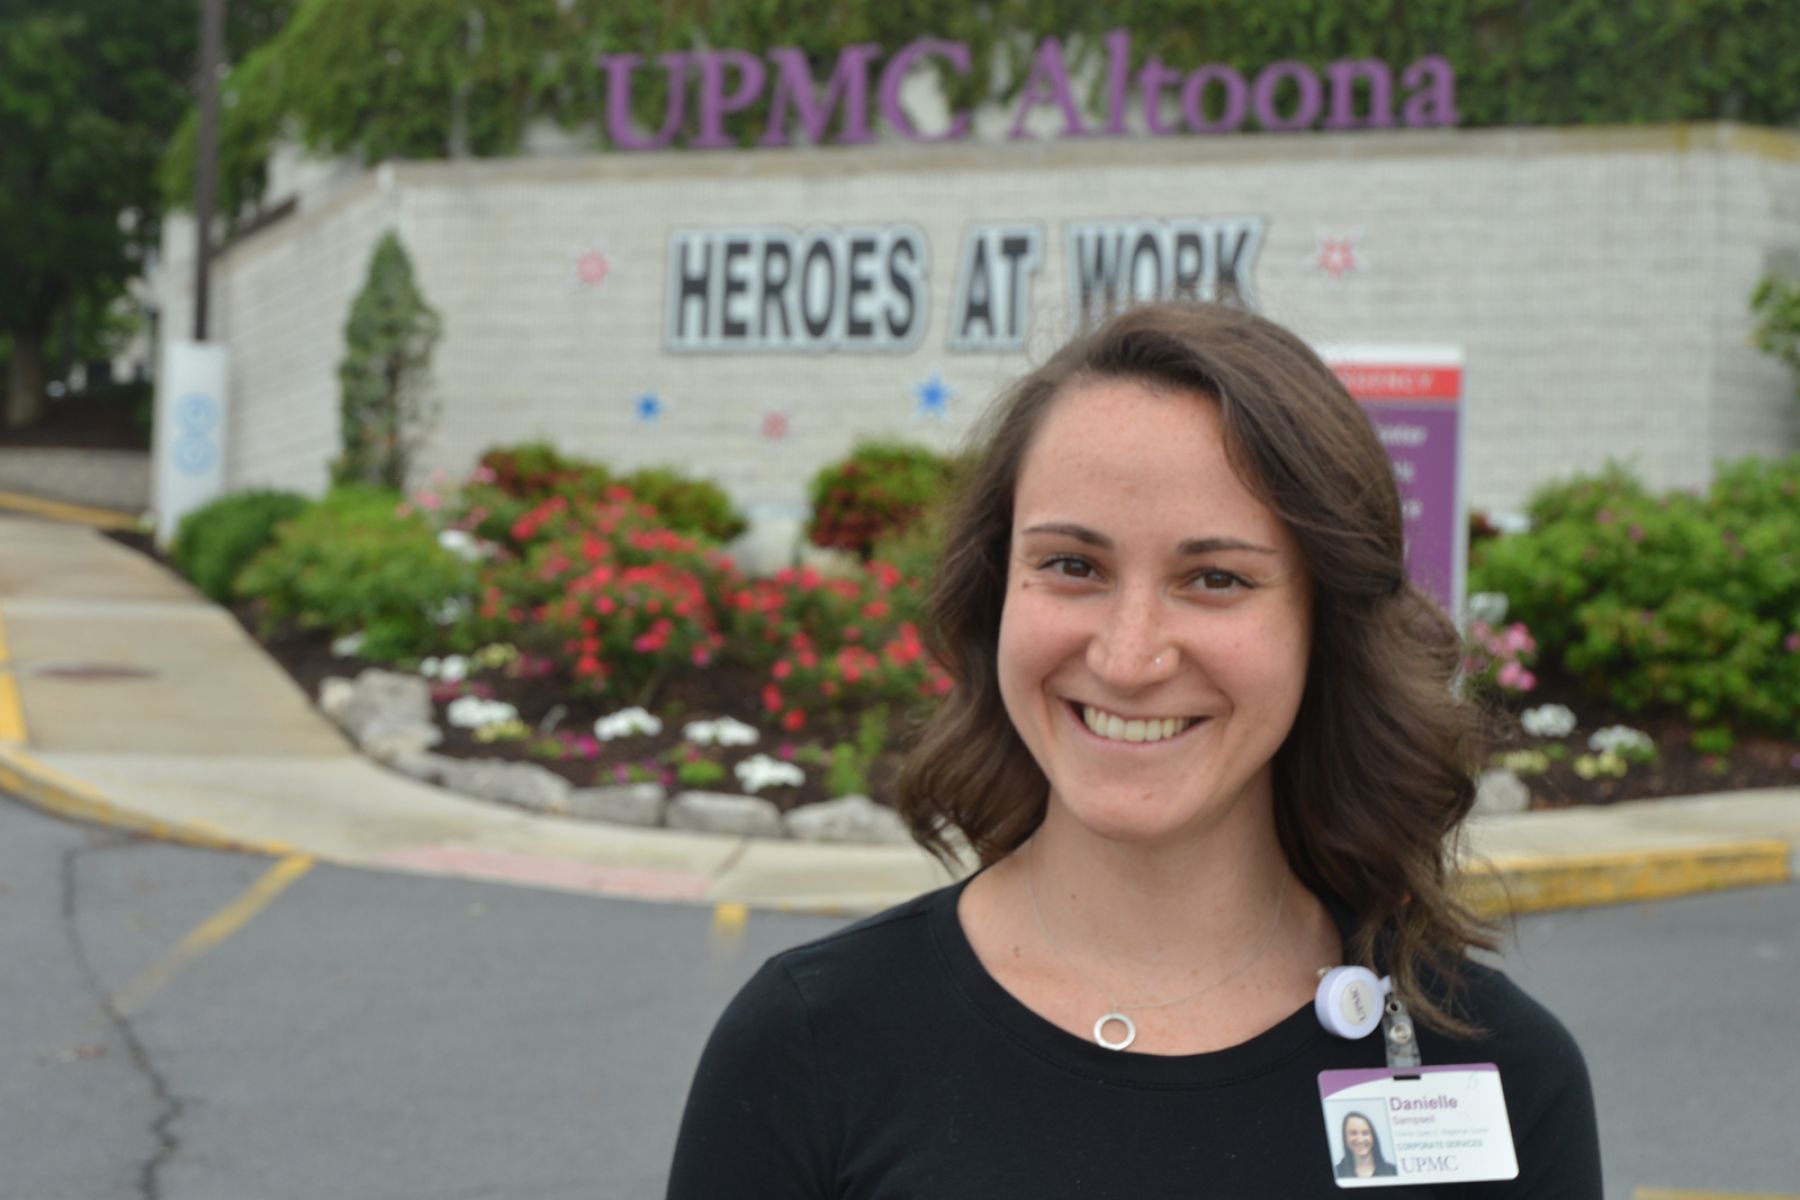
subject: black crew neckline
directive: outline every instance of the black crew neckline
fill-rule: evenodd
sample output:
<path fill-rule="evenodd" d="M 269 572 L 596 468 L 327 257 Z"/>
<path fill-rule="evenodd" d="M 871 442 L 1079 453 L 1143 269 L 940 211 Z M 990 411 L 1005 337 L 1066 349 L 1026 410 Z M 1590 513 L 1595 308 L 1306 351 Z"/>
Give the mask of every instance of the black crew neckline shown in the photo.
<path fill-rule="evenodd" d="M 1310 1001 L 1265 1031 L 1236 1046 L 1190 1055 L 1157 1055 L 1107 1050 L 1054 1024 L 1011 994 L 986 970 L 969 941 L 958 916 L 958 903 L 972 876 L 938 893 L 927 917 L 935 949 L 958 991 L 987 1021 L 1031 1052 L 1073 1073 L 1107 1082 L 1156 1087 L 1221 1087 L 1270 1071 L 1293 1059 L 1327 1035 L 1317 1019 Z M 1344 940 L 1348 940 L 1350 915 L 1329 897 L 1324 901 Z"/>

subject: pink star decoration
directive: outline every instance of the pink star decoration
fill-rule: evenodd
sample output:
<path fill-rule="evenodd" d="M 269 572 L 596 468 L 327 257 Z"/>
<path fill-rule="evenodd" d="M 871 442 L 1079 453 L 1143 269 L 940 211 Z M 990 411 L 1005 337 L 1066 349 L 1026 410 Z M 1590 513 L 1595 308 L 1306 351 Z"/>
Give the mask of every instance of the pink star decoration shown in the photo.
<path fill-rule="evenodd" d="M 1352 237 L 1321 236 L 1318 241 L 1318 250 L 1314 265 L 1317 270 L 1336 280 L 1359 269 L 1356 253 L 1356 239 Z"/>
<path fill-rule="evenodd" d="M 611 271 L 611 264 L 603 253 L 598 250 L 591 250 L 581 255 L 577 261 L 577 272 L 579 280 L 585 285 L 592 287 L 602 284 Z"/>

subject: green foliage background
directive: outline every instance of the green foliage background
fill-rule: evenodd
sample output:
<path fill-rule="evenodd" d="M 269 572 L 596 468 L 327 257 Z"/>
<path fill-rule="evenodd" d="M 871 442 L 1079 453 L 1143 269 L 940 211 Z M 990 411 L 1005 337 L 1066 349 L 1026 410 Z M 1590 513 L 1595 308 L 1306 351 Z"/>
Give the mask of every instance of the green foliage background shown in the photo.
<path fill-rule="evenodd" d="M 1135 63 L 1155 55 L 1178 70 L 1224 61 L 1247 73 L 1287 57 L 1318 65 L 1346 57 L 1378 57 L 1399 68 L 1431 52 L 1447 56 L 1458 73 L 1458 104 L 1465 126 L 1568 125 L 1725 119 L 1782 126 L 1800 121 L 1800 4 L 1779 0 L 1374 0 L 1120 0 L 1101 6 L 1077 0 L 996 0 L 971 5 L 941 0 L 523 0 L 301 0 L 291 25 L 233 72 L 223 138 L 223 194 L 233 206 L 256 197 L 270 144 L 285 131 L 318 153 L 361 153 L 369 160 L 511 153 L 530 119 L 549 116 L 572 128 L 595 126 L 603 112 L 605 75 L 594 64 L 598 54 L 735 46 L 759 55 L 778 45 L 802 48 L 822 81 L 844 45 L 872 41 L 888 53 L 925 34 L 969 43 L 978 69 L 968 78 L 946 78 L 954 103 L 1017 95 L 1039 36 L 1070 36 L 1078 53 L 1100 53 L 1096 36 L 1116 27 L 1132 29 Z M 179 202 L 192 186 L 192 120 L 169 155 L 164 185 Z M 662 70 L 645 70 L 635 93 L 642 115 L 663 112 Z M 762 113 L 738 117 L 740 134 L 760 130 Z"/>

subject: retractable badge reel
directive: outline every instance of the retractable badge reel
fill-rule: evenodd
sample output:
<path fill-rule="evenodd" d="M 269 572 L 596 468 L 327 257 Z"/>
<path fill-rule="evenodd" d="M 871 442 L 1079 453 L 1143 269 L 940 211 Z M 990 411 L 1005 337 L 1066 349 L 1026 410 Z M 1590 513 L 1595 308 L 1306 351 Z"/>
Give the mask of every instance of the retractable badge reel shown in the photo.
<path fill-rule="evenodd" d="M 1321 1071 L 1319 1083 L 1331 1169 L 1339 1188 L 1514 1179 L 1519 1172 L 1498 1067 L 1490 1062 L 1423 1067 L 1413 1021 L 1393 989 L 1392 980 L 1361 966 L 1341 966 L 1321 972 L 1314 1010 L 1324 1028 L 1338 1037 L 1358 1041 L 1382 1027 L 1388 1068 Z"/>
<path fill-rule="evenodd" d="M 1331 1033 L 1349 1040 L 1359 1040 L 1369 1035 L 1379 1023 L 1383 1030 L 1388 1067 L 1393 1068 L 1417 1067 L 1421 1064 L 1413 1023 L 1402 1002 L 1392 994 L 1391 977 L 1378 977 L 1369 969 L 1359 966 L 1340 966 L 1323 972 L 1315 997 L 1315 1011 L 1322 1025 Z"/>

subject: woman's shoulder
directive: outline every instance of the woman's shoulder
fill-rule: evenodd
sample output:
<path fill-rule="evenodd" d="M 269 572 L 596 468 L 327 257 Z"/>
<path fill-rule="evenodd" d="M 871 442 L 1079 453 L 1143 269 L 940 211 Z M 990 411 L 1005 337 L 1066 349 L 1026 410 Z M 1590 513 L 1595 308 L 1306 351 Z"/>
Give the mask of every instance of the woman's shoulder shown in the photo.
<path fill-rule="evenodd" d="M 828 1010 L 863 1000 L 872 994 L 890 994 L 898 981 L 919 977 L 935 954 L 932 927 L 954 912 L 960 885 L 949 885 L 864 918 L 840 930 L 773 955 L 749 986 L 786 986 L 807 1008 Z"/>
<path fill-rule="evenodd" d="M 1475 1029 L 1474 1042 L 1508 1058 L 1555 1053 L 1580 1057 L 1574 1038 L 1560 1020 L 1543 1004 L 1497 967 L 1471 958 L 1462 963 L 1453 982 L 1439 985 L 1447 997 L 1450 1011 Z"/>

